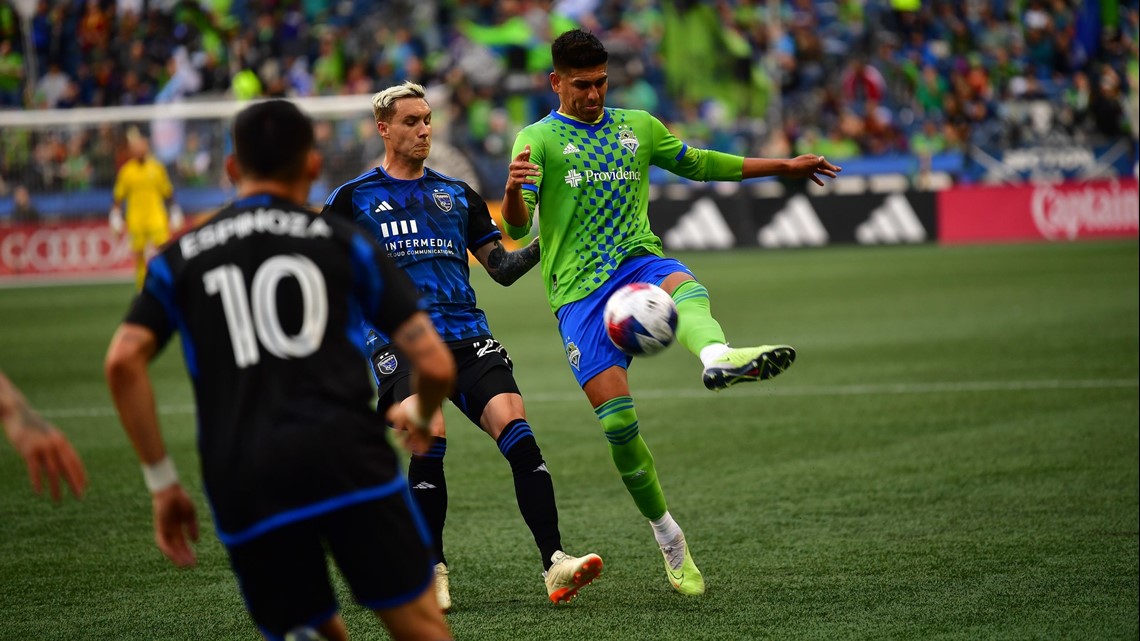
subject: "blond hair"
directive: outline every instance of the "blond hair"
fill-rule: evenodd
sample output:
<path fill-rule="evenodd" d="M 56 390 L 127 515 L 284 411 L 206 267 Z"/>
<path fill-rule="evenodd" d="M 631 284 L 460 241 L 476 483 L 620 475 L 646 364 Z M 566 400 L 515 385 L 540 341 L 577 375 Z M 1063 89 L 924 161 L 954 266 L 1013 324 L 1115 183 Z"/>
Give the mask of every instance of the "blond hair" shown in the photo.
<path fill-rule="evenodd" d="M 396 113 L 396 101 L 406 98 L 424 98 L 426 94 L 424 87 L 410 81 L 406 81 L 402 84 L 389 87 L 375 94 L 372 99 L 372 106 L 376 122 L 389 122 Z"/>

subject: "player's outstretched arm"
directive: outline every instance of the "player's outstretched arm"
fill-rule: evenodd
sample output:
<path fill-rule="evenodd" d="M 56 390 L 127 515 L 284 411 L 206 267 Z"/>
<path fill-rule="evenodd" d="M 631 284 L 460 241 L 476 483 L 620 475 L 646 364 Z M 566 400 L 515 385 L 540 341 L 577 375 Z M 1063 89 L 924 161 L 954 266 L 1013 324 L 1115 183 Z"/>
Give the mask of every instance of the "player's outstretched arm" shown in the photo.
<path fill-rule="evenodd" d="M 481 263 L 493 280 L 504 286 L 510 285 L 540 262 L 539 240 L 537 236 L 533 241 L 524 247 L 514 251 L 507 251 L 501 241 L 497 239 L 480 247 L 475 253 L 476 259 Z"/>
<path fill-rule="evenodd" d="M 40 416 L 28 403 L 17 387 L 0 370 L 0 421 L 3 425 L 7 436 L 19 454 L 24 458 L 33 490 L 38 494 L 43 490 L 43 478 L 47 479 L 52 499 L 57 502 L 61 500 L 60 477 L 64 479 L 74 496 L 82 497 L 87 484 L 86 471 L 80 458 L 70 443 L 60 430 Z"/>
<path fill-rule="evenodd" d="M 812 154 L 805 154 L 795 158 L 789 159 L 745 158 L 742 170 L 742 179 L 771 176 L 778 176 L 790 178 L 809 178 L 818 185 L 824 186 L 821 176 L 835 178 L 842 168 L 826 161 L 824 157 Z"/>
<path fill-rule="evenodd" d="M 195 507 L 181 485 L 171 460 L 167 455 L 159 427 L 153 387 L 148 370 L 149 363 L 158 351 L 158 340 L 153 331 L 142 325 L 123 323 L 113 337 L 105 362 L 105 373 L 113 400 L 125 430 L 141 462 L 145 483 L 151 493 L 155 536 L 158 547 L 176 566 L 191 566 L 197 561 L 188 541 L 198 541 L 199 533 Z"/>

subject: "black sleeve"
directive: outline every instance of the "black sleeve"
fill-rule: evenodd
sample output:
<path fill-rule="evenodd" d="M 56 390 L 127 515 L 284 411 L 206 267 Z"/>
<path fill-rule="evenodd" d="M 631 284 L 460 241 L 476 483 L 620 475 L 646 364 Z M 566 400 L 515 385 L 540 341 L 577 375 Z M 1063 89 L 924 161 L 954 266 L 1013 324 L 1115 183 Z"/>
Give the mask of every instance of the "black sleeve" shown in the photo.
<path fill-rule="evenodd" d="M 474 253 L 479 247 L 502 237 L 501 232 L 492 218 L 485 201 L 470 186 L 463 184 L 468 205 L 467 248 Z"/>
<path fill-rule="evenodd" d="M 134 299 L 123 322 L 140 325 L 148 328 L 156 335 L 158 344 L 160 349 L 168 342 L 174 331 L 174 326 L 164 305 L 151 293 L 144 289 Z"/>
<path fill-rule="evenodd" d="M 327 200 L 321 212 L 321 216 L 334 216 L 352 222 L 356 220 L 356 213 L 353 209 L 352 201 L 352 197 L 355 187 L 342 187 L 333 192 L 333 193 Z"/>
<path fill-rule="evenodd" d="M 423 309 L 420 294 L 411 280 L 387 255 L 380 247 L 373 242 L 375 267 L 378 271 L 381 283 L 379 305 L 371 321 L 378 329 L 391 336 L 396 329 L 416 312 Z"/>

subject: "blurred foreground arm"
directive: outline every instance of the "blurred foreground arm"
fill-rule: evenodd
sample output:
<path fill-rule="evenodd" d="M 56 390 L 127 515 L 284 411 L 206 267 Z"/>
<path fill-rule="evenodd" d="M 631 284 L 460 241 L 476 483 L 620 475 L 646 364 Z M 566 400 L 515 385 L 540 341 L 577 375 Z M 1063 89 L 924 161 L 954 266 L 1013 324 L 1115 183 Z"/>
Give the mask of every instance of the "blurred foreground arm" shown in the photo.
<path fill-rule="evenodd" d="M 36 493 L 42 492 L 42 478 L 46 475 L 53 500 L 61 501 L 60 476 L 65 480 L 74 496 L 82 497 L 87 484 L 86 471 L 79 456 L 62 432 L 32 409 L 22 394 L 0 370 L 0 421 L 3 425 L 7 436 L 19 454 L 24 458 L 33 488 Z"/>
<path fill-rule="evenodd" d="M 413 450 L 429 436 L 432 417 L 439 411 L 442 403 L 451 392 L 456 375 L 456 367 L 450 351 L 439 336 L 426 313 L 421 311 L 414 314 L 396 328 L 392 336 L 395 346 L 410 359 L 412 370 L 412 389 L 418 400 L 418 404 L 394 404 L 388 411 L 387 420 L 397 429 L 406 429 L 413 440 Z"/>
<path fill-rule="evenodd" d="M 181 485 L 164 445 L 158 422 L 153 386 L 148 371 L 149 362 L 158 351 L 158 339 L 150 329 L 141 325 L 123 323 L 113 337 L 105 362 L 105 373 L 113 400 L 124 428 L 142 464 L 144 479 L 152 497 L 155 537 L 158 547 L 176 566 L 192 566 L 197 560 L 187 540 L 198 541 L 199 532 L 195 509 L 191 500 Z"/>

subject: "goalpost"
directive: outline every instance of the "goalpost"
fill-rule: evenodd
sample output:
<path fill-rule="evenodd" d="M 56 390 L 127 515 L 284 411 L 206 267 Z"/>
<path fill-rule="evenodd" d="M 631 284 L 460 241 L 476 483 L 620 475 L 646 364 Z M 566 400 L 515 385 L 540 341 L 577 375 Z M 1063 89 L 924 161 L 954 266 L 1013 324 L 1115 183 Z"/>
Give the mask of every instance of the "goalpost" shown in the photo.
<path fill-rule="evenodd" d="M 219 209 L 234 196 L 234 190 L 224 174 L 224 158 L 233 150 L 229 130 L 234 115 L 249 103 L 232 100 L 210 100 L 139 106 L 53 110 L 0 111 L 0 283 L 13 277 L 59 276 L 92 277 L 130 274 L 131 256 L 124 237 L 114 234 L 107 225 L 115 175 L 125 156 L 128 133 L 136 130 L 150 139 L 152 153 L 166 166 L 175 188 L 174 198 L 191 220 Z M 325 160 L 322 175 L 310 192 L 309 206 L 319 209 L 332 189 L 380 164 L 385 150 L 372 117 L 371 94 L 291 99 L 313 119 L 318 146 Z M 444 88 L 429 89 L 428 98 L 434 109 L 431 167 L 480 189 L 480 179 L 474 165 L 460 149 L 447 142 L 449 96 Z"/>
<path fill-rule="evenodd" d="M 12 215 L 14 194 L 23 187 L 43 219 L 104 217 L 109 209 L 114 176 L 123 161 L 128 133 L 135 131 L 149 137 L 152 154 L 166 166 L 176 190 L 175 198 L 188 213 L 199 213 L 219 207 L 232 196 L 232 187 L 224 174 L 224 157 L 232 151 L 229 129 L 234 115 L 249 103 L 229 99 L 136 106 L 50 110 L 0 111 L 0 222 Z M 292 98 L 313 120 L 325 168 L 312 193 L 312 204 L 319 205 L 333 188 L 379 164 L 384 148 L 373 121 L 370 95 Z M 460 150 L 447 142 L 447 91 L 438 88 L 428 93 L 434 109 L 432 168 L 460 178 L 479 190 L 479 179 L 474 167 Z"/>

